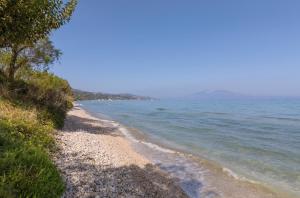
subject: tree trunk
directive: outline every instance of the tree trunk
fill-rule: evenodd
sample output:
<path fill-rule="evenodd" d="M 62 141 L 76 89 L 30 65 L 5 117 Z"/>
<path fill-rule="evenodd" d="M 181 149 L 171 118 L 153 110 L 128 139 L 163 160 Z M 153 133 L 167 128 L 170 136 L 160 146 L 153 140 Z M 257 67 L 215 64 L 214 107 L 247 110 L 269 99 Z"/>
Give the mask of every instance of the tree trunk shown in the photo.
<path fill-rule="evenodd" d="M 15 74 L 16 70 L 16 66 L 15 66 L 16 64 L 18 53 L 16 49 L 14 47 L 12 50 L 12 53 L 10 62 L 8 70 L 8 77 L 10 81 L 13 81 L 14 79 Z"/>

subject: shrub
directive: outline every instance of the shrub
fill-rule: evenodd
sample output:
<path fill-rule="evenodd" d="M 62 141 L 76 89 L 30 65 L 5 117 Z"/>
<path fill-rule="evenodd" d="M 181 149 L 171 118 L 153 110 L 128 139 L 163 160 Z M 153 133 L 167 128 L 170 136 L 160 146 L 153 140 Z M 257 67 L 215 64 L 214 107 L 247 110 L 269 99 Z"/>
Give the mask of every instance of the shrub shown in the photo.
<path fill-rule="evenodd" d="M 34 197 L 51 198 L 60 197 L 64 190 L 64 184 L 57 169 L 51 160 L 50 155 L 52 151 L 55 151 L 55 143 L 54 134 L 55 128 L 62 127 L 67 110 L 72 107 L 72 98 L 71 89 L 68 82 L 52 74 L 45 72 L 28 71 L 14 81 L 9 81 L 0 71 L 0 197 L 10 198 L 11 197 Z"/>
<path fill-rule="evenodd" d="M 60 197 L 64 189 L 64 184 L 56 168 L 50 159 L 50 151 L 55 150 L 55 143 L 53 135 L 54 132 L 52 120 L 48 120 L 43 116 L 39 115 L 41 112 L 33 106 L 29 106 L 18 104 L 17 105 L 6 100 L 0 99 L 0 197 L 50 197 Z"/>
<path fill-rule="evenodd" d="M 72 102 L 73 100 L 71 87 L 69 85 L 67 81 L 47 72 L 39 72 L 31 70 L 23 73 L 21 77 L 16 80 L 12 82 L 8 80 L 5 76 L 0 74 L 0 80 L 3 79 L 0 88 L 0 96 L 14 102 L 14 103 L 19 104 L 35 106 L 42 112 L 40 116 L 47 118 L 52 120 L 56 128 L 62 127 L 66 112 L 72 107 Z"/>

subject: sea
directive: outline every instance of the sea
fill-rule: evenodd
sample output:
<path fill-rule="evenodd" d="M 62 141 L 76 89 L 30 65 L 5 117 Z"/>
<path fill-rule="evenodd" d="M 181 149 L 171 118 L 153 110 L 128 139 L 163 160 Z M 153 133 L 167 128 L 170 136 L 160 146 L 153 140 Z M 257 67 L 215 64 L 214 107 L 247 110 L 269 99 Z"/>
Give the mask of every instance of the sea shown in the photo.
<path fill-rule="evenodd" d="M 227 174 L 234 179 L 261 185 L 269 189 L 286 193 L 286 197 L 300 197 L 300 99 L 216 99 L 206 100 L 162 99 L 160 100 L 136 100 L 124 101 L 120 100 L 110 101 L 104 100 L 82 101 L 78 102 L 83 108 L 95 116 L 116 121 L 124 127 L 124 133 L 133 140 L 144 146 L 137 146 L 137 149 L 153 161 L 162 169 L 179 179 L 180 184 L 190 197 L 212 197 L 221 193 L 213 182 L 206 181 L 208 169 L 213 166 Z M 218 181 L 217 177 L 214 181 Z"/>

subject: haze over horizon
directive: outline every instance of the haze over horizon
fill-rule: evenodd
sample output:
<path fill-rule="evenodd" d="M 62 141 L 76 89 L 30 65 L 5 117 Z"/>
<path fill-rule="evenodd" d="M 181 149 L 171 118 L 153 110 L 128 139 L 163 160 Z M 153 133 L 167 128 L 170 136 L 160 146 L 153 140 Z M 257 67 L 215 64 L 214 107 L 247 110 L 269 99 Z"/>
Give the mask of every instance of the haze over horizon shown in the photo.
<path fill-rule="evenodd" d="M 198 92 L 204 90 L 227 90 L 249 95 L 300 96 L 300 19 L 300 2 L 291 0 L 287 1 L 252 1 L 244 2 L 233 0 L 224 2 L 208 1 L 192 1 L 188 2 L 167 0 L 162 2 L 158 0 L 148 2 L 135 0 L 125 1 L 100 1 L 80 1 L 70 23 L 54 33 L 52 37 L 56 46 L 62 50 L 64 54 L 59 64 L 55 64 L 51 70 L 56 74 L 68 80 L 73 87 L 81 90 L 114 93 L 128 93 L 158 97 L 170 97 L 181 96 Z"/>

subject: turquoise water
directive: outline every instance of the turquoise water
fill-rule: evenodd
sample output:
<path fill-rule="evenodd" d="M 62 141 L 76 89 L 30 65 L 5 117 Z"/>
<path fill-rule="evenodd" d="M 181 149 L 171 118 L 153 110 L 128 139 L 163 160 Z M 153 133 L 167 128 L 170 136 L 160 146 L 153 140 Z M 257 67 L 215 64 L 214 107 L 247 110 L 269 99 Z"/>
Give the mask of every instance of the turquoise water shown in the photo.
<path fill-rule="evenodd" d="M 152 140 L 184 151 L 200 157 L 205 157 L 218 163 L 223 166 L 232 170 L 238 175 L 291 192 L 300 195 L 300 100 L 285 99 L 269 100 L 213 100 L 209 101 L 175 100 L 133 101 L 80 101 L 84 108 L 95 114 L 103 114 L 127 126 L 138 129 L 147 135 Z"/>

